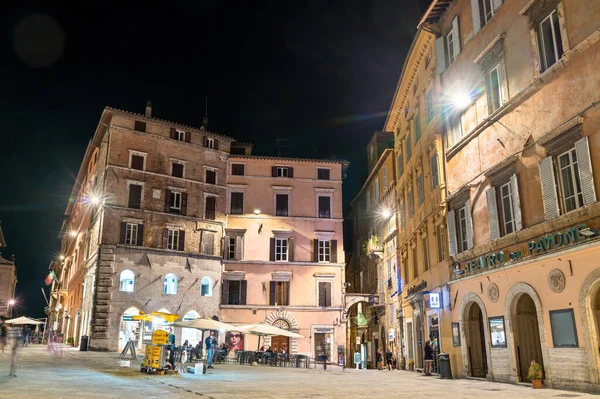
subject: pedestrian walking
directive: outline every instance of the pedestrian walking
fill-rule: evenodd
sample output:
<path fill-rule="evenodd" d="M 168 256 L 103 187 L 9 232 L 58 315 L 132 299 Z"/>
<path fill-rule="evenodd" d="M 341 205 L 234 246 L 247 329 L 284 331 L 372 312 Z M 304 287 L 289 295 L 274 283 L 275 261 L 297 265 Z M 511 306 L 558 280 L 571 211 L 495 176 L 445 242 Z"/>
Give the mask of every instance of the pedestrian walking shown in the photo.
<path fill-rule="evenodd" d="M 390 349 L 389 348 L 386 352 L 386 365 L 388 369 L 388 371 L 391 371 L 392 369 L 392 359 L 393 355 Z"/>
<path fill-rule="evenodd" d="M 379 370 L 383 370 L 383 364 L 382 366 L 383 361 L 382 357 L 383 358 L 381 350 L 378 349 L 377 352 L 376 357 L 377 369 Z"/>
<path fill-rule="evenodd" d="M 424 351 L 425 368 L 424 371 L 425 375 L 430 376 L 431 376 L 434 358 L 433 353 L 434 355 L 434 349 L 432 345 L 431 346 L 431 341 L 427 340 L 425 344 Z"/>
<path fill-rule="evenodd" d="M 16 370 L 17 372 L 17 352 L 19 344 L 20 329 L 11 326 L 8 330 L 8 345 L 10 350 L 10 354 L 11 358 L 10 363 L 9 376 L 17 377 Z"/>
<path fill-rule="evenodd" d="M 5 323 L 3 322 L 0 326 L 0 350 L 3 355 L 7 344 L 7 341 L 8 331 Z"/>

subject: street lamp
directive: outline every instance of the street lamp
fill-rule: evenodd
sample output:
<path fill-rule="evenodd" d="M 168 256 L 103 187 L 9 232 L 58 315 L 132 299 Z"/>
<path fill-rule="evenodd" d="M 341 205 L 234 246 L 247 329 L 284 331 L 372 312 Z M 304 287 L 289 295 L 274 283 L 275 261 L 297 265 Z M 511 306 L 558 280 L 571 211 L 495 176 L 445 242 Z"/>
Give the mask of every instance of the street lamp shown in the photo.
<path fill-rule="evenodd" d="M 76 237 L 77 235 L 77 231 L 73 230 L 71 231 L 69 232 L 71 233 L 69 233 L 71 237 Z"/>
<path fill-rule="evenodd" d="M 466 109 L 471 105 L 472 101 L 471 97 L 469 93 L 460 89 L 451 94 L 451 101 L 456 111 L 462 111 Z"/>
<path fill-rule="evenodd" d="M 65 259 L 65 255 L 60 255 L 59 258 L 61 261 Z"/>
<path fill-rule="evenodd" d="M 8 301 L 8 305 L 11 306 L 15 305 L 16 303 L 15 299 L 11 299 Z"/>
<path fill-rule="evenodd" d="M 391 211 L 388 209 L 383 209 L 381 213 L 383 217 L 387 219 L 391 217 L 392 215 Z"/>

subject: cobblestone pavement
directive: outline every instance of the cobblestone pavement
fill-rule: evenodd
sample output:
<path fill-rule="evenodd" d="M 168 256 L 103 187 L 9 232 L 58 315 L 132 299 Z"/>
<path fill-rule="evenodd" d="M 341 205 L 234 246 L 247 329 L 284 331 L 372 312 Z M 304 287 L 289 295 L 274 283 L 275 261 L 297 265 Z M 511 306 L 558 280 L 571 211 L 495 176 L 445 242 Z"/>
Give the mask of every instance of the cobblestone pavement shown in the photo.
<path fill-rule="evenodd" d="M 437 398 L 527 398 L 599 398 L 588 394 L 547 389 L 534 391 L 532 387 L 471 380 L 442 380 L 436 377 L 426 377 L 413 372 L 397 371 L 356 370 L 332 371 L 227 365 L 217 365 L 204 376 L 189 374 L 170 376 L 149 375 L 140 372 L 136 361 L 132 361 L 132 368 L 118 368 L 118 354 L 112 353 L 81 352 L 68 348 L 60 359 L 51 359 L 44 345 L 20 349 L 18 378 L 8 377 L 9 354 L 0 355 L 0 399 L 57 398 L 180 398 L 317 398 Z"/>

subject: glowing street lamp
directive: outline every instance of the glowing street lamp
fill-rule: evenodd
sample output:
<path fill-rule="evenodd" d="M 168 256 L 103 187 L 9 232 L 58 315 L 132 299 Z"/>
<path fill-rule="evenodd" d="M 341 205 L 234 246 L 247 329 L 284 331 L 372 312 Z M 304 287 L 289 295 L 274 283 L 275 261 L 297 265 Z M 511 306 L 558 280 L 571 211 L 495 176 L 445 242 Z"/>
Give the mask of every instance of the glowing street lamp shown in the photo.
<path fill-rule="evenodd" d="M 8 301 L 8 305 L 10 306 L 14 306 L 16 303 L 15 299 L 11 299 Z"/>
<path fill-rule="evenodd" d="M 453 105 L 455 110 L 460 112 L 466 109 L 471 105 L 472 101 L 470 94 L 468 92 L 461 90 L 457 90 L 456 92 L 452 93 L 451 97 L 451 101 Z"/>
<path fill-rule="evenodd" d="M 71 233 L 69 233 L 71 237 L 76 237 L 77 235 L 77 231 L 73 230 L 71 231 L 69 232 Z"/>
<path fill-rule="evenodd" d="M 260 216 L 261 211 L 260 209 L 254 209 L 254 214 L 258 216 L 259 214 Z"/>
<path fill-rule="evenodd" d="M 61 261 L 65 259 L 65 256 L 64 255 L 60 255 L 59 258 Z"/>
<path fill-rule="evenodd" d="M 97 205 L 99 204 L 101 200 L 99 196 L 95 195 L 91 195 L 89 198 L 89 200 L 93 205 Z"/>
<path fill-rule="evenodd" d="M 383 209 L 381 213 L 384 218 L 387 219 L 391 217 L 392 215 L 391 211 L 388 209 Z"/>

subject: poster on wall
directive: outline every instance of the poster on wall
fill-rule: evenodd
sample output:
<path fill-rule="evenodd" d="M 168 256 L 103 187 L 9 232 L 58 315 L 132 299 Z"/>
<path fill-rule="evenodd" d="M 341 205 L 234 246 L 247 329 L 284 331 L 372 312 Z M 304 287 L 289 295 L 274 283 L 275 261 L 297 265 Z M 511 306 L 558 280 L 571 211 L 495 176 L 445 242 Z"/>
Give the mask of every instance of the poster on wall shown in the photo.
<path fill-rule="evenodd" d="M 489 323 L 491 339 L 491 346 L 498 348 L 506 347 L 506 341 L 504 323 L 504 319 L 503 315 L 498 317 L 489 317 Z"/>
<path fill-rule="evenodd" d="M 452 322 L 452 332 L 453 346 L 456 347 L 461 346 L 460 335 L 460 324 L 456 322 Z"/>
<path fill-rule="evenodd" d="M 242 350 L 244 350 L 244 343 L 243 334 L 239 332 L 227 332 L 226 335 L 225 340 L 226 346 L 229 351 Z"/>

